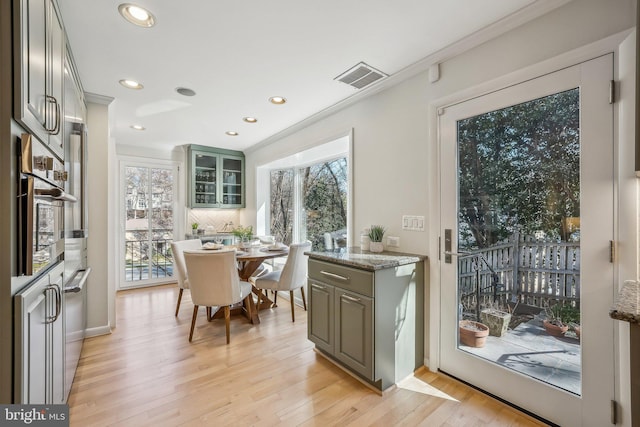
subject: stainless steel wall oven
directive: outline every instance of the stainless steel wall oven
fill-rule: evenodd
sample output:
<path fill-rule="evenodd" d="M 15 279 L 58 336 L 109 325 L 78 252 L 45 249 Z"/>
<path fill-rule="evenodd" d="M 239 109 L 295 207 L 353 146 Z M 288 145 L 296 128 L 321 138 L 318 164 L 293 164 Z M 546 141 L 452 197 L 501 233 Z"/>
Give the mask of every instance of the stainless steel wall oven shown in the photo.
<path fill-rule="evenodd" d="M 19 231 L 18 240 L 18 275 L 35 275 L 51 266 L 61 259 L 64 252 L 64 202 L 75 202 L 76 198 L 64 192 L 64 183 L 67 178 L 63 163 L 54 156 L 46 147 L 30 134 L 21 134 L 19 154 L 18 222 Z"/>

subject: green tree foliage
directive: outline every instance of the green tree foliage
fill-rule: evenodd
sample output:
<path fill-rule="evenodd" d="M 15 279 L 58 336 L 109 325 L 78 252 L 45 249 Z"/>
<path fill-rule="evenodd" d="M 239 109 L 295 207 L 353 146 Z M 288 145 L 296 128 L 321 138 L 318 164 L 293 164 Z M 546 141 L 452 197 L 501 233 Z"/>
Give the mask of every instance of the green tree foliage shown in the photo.
<path fill-rule="evenodd" d="M 505 239 L 517 228 L 525 235 L 541 235 L 548 239 L 568 240 L 569 236 L 562 226 L 564 218 L 579 217 L 580 200 L 579 196 L 580 154 L 579 127 L 579 89 L 574 89 L 458 121 L 459 207 L 460 233 L 459 242 L 460 249 L 485 248 Z"/>

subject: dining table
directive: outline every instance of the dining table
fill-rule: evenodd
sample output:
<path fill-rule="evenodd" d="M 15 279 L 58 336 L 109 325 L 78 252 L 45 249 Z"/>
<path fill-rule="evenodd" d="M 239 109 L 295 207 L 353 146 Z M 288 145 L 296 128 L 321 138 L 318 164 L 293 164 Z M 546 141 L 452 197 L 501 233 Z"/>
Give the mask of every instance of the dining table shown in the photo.
<path fill-rule="evenodd" d="M 288 256 L 288 247 L 284 246 L 272 249 L 268 246 L 252 246 L 248 248 L 241 248 L 233 246 L 226 246 L 218 250 L 236 250 L 236 259 L 238 267 L 238 273 L 240 280 L 248 282 L 250 277 L 255 273 L 265 260 L 281 257 Z M 265 293 L 258 292 L 257 288 L 252 285 L 252 292 L 257 296 L 261 296 L 259 304 L 252 304 L 251 310 L 247 310 L 241 305 L 237 307 L 232 307 L 232 313 L 239 312 L 251 313 L 250 320 L 252 324 L 260 324 L 259 310 L 272 307 L 274 303 Z M 219 309 L 211 318 L 218 318 L 223 317 L 223 313 Z M 207 250 L 204 245 L 202 250 Z"/>

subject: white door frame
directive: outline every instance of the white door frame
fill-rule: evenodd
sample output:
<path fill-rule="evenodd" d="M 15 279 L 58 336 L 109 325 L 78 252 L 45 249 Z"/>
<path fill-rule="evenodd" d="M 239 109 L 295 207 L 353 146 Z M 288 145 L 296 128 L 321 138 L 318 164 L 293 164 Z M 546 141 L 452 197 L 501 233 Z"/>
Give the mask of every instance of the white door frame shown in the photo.
<path fill-rule="evenodd" d="M 428 342 L 425 342 L 425 364 L 431 371 L 438 371 L 440 364 L 440 303 L 441 297 L 439 268 L 436 268 L 441 252 L 439 238 L 442 227 L 440 220 L 440 179 L 441 169 L 439 161 L 440 155 L 438 125 L 438 113 L 441 108 L 517 84 L 594 58 L 609 53 L 614 53 L 614 77 L 618 77 L 618 63 L 620 59 L 618 52 L 620 45 L 630 34 L 633 30 L 627 30 L 590 44 L 522 69 L 438 99 L 430 103 L 428 115 L 429 137 L 429 167 L 433 172 L 428 183 L 430 204 L 429 217 L 434 219 L 429 222 L 429 231 L 432 238 L 429 243 L 429 257 L 434 264 L 429 270 L 429 293 L 425 296 L 429 317 L 425 321 L 425 328 L 428 332 Z M 618 105 L 614 105 L 614 172 L 616 177 L 614 197 L 618 198 L 619 161 L 619 151 L 620 138 L 617 131 L 620 127 Z M 618 206 L 614 205 L 614 238 L 618 240 Z M 619 283 L 620 265 L 615 265 L 614 270 L 614 282 Z M 616 374 L 616 401 L 620 390 L 619 380 Z M 619 348 L 617 334 L 614 343 L 615 349 Z M 623 270 L 633 270 L 631 266 L 624 265 Z M 629 408 L 623 408 L 626 414 Z"/>

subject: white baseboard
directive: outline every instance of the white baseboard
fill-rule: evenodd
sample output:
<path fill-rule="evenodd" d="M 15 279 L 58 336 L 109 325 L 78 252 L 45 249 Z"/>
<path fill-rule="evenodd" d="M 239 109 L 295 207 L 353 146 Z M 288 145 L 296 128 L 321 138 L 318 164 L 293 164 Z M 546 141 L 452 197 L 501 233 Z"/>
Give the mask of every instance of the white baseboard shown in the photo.
<path fill-rule="evenodd" d="M 110 325 L 105 325 L 103 326 L 95 327 L 93 328 L 89 328 L 85 330 L 85 338 L 94 337 L 94 336 L 107 335 L 112 333 Z"/>

